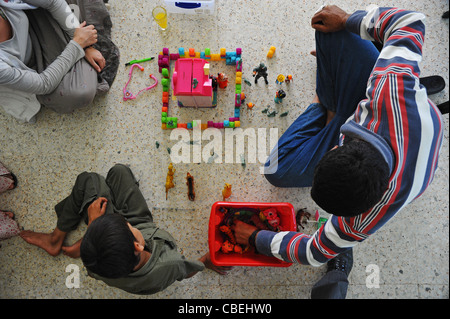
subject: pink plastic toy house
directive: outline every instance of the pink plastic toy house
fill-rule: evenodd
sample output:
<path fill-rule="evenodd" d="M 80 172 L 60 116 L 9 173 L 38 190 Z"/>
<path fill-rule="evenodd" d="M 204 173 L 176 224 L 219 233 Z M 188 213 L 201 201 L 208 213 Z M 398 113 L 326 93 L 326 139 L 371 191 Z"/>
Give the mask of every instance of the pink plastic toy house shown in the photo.
<path fill-rule="evenodd" d="M 180 106 L 187 107 L 204 107 L 204 108 L 217 106 L 214 103 L 214 98 L 213 81 L 209 76 L 209 65 L 206 60 L 198 58 L 181 58 L 175 61 L 175 66 L 172 78 L 172 85 L 174 92 L 174 94 L 177 98 Z"/>

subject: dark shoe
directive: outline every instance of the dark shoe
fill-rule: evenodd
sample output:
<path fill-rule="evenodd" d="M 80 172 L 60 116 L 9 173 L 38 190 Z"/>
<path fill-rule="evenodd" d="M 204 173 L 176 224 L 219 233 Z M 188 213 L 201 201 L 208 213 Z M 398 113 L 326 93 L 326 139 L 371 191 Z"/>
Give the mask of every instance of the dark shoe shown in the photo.
<path fill-rule="evenodd" d="M 327 262 L 327 272 L 334 271 L 334 270 L 343 271 L 348 276 L 352 268 L 353 264 L 353 256 L 352 249 L 349 249 L 349 250 L 339 255 L 331 260 Z"/>
<path fill-rule="evenodd" d="M 444 89 L 445 87 L 445 83 L 444 79 L 440 76 L 434 75 L 435 76 L 431 76 L 420 78 L 420 84 L 424 85 L 427 90 L 427 94 L 430 95 L 438 93 Z"/>
<path fill-rule="evenodd" d="M 442 114 L 448 114 L 449 112 L 449 101 L 442 103 L 438 105 L 437 106 Z"/>

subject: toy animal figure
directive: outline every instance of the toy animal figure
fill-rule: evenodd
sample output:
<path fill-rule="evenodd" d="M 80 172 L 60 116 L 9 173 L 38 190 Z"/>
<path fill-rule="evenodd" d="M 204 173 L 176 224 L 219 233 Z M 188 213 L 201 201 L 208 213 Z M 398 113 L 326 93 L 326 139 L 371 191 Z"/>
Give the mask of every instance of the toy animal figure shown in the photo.
<path fill-rule="evenodd" d="M 236 240 L 234 235 L 232 231 L 229 226 L 223 225 L 219 228 L 222 233 L 223 233 L 227 236 L 229 241 L 234 245 L 236 244 Z"/>
<path fill-rule="evenodd" d="M 188 171 L 186 179 L 187 181 L 186 183 L 188 187 L 188 199 L 192 201 L 196 200 L 195 199 L 194 182 L 194 178 Z"/>
<path fill-rule="evenodd" d="M 305 210 L 307 209 L 305 208 L 303 208 L 298 211 L 296 217 L 297 226 L 298 231 L 300 226 L 303 229 L 305 229 L 304 224 L 307 224 L 307 220 L 311 217 L 311 214 Z"/>
<path fill-rule="evenodd" d="M 166 199 L 167 201 L 168 191 L 168 190 L 174 187 L 175 186 L 173 181 L 175 170 L 172 163 L 170 163 L 168 167 L 168 173 L 167 173 L 165 186 L 166 190 Z"/>
<path fill-rule="evenodd" d="M 233 244 L 227 240 L 222 244 L 221 249 L 222 252 L 227 254 L 233 252 L 239 253 L 243 253 L 243 250 L 241 246 L 236 244 L 237 245 Z"/>
<path fill-rule="evenodd" d="M 280 224 L 280 219 L 278 216 L 276 209 L 272 208 L 271 208 L 262 212 L 262 213 L 265 217 L 267 219 L 267 223 L 274 229 L 277 229 Z"/>
<path fill-rule="evenodd" d="M 232 193 L 231 189 L 231 185 L 227 183 L 225 183 L 225 186 L 223 190 L 222 189 L 223 201 L 225 201 L 225 199 L 230 197 Z"/>
<path fill-rule="evenodd" d="M 223 73 L 219 73 L 218 76 L 217 81 L 220 88 L 226 88 L 228 84 L 228 77 Z"/>

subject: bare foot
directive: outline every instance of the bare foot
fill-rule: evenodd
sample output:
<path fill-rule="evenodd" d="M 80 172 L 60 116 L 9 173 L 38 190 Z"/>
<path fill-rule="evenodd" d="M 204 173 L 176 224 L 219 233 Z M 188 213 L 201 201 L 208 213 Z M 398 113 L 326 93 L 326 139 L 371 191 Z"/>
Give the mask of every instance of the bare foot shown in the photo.
<path fill-rule="evenodd" d="M 63 254 L 72 258 L 78 258 L 80 257 L 80 253 L 81 239 L 71 246 L 63 246 L 62 248 Z"/>
<path fill-rule="evenodd" d="M 24 240 L 30 244 L 34 245 L 43 249 L 52 256 L 56 256 L 60 253 L 63 241 L 67 233 L 63 232 L 56 228 L 53 233 L 48 234 L 46 233 L 39 233 L 31 231 L 26 231 L 28 230 L 21 231 L 20 235 Z"/>
<path fill-rule="evenodd" d="M 230 266 L 217 266 L 212 263 L 210 258 L 210 254 L 209 252 L 203 256 L 199 259 L 202 263 L 204 263 L 206 268 L 210 269 L 220 274 L 221 275 L 226 275 L 228 271 L 232 269 L 232 267 Z"/>

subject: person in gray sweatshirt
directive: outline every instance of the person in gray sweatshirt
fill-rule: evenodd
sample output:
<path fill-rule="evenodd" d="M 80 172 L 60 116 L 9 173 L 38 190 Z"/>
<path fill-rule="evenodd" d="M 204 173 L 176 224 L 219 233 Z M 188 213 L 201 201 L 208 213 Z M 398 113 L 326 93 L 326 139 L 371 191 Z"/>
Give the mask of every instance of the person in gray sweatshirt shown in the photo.
<path fill-rule="evenodd" d="M 79 108 L 89 105 L 97 94 L 98 74 L 105 66 L 105 59 L 100 51 L 91 46 L 97 42 L 98 34 L 95 27 L 84 22 L 80 23 L 74 12 L 80 12 L 78 5 L 83 9 L 83 0 L 7 0 L 0 0 L 0 104 L 6 112 L 22 122 L 34 122 L 36 114 L 40 111 L 42 105 L 58 113 L 69 113 Z M 69 2 L 77 9 L 72 12 Z"/>

